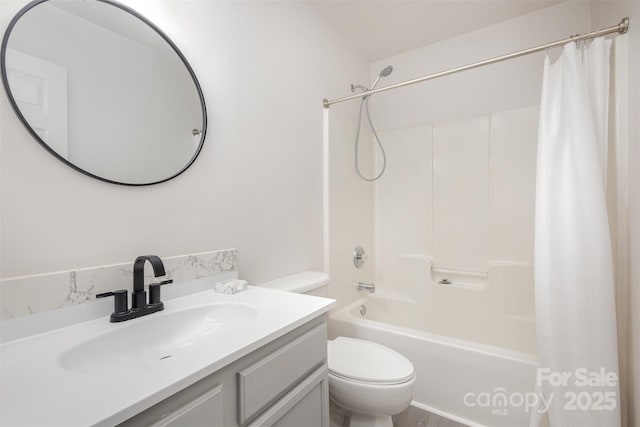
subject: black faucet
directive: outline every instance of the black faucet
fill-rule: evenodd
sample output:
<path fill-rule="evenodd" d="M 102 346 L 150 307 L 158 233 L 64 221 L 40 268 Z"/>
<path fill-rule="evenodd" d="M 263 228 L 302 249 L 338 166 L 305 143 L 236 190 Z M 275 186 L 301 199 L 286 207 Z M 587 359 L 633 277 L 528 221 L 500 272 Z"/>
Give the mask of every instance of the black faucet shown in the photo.
<path fill-rule="evenodd" d="M 133 266 L 133 283 L 132 304 L 130 310 L 128 307 L 128 292 L 125 290 L 121 290 L 99 294 L 95 297 L 100 298 L 110 296 L 114 296 L 114 311 L 111 315 L 110 322 L 119 322 L 128 320 L 150 314 L 164 309 L 164 305 L 161 299 L 160 286 L 174 282 L 171 280 L 167 280 L 156 283 L 149 284 L 149 301 L 147 304 L 147 293 L 144 289 L 144 267 L 147 260 L 151 263 L 155 277 L 161 277 L 166 275 L 162 260 L 157 256 L 151 255 L 137 257 Z"/>

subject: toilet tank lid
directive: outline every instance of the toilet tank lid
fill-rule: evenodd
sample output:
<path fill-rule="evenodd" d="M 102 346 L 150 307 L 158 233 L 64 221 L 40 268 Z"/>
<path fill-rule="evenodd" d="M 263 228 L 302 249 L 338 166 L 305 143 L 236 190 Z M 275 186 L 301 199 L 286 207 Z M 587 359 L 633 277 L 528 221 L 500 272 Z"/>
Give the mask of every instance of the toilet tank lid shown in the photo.
<path fill-rule="evenodd" d="M 329 275 L 325 273 L 312 271 L 307 271 L 283 277 L 271 281 L 260 284 L 259 286 L 265 287 L 298 293 L 303 293 L 326 285 L 329 283 L 330 279 Z"/>

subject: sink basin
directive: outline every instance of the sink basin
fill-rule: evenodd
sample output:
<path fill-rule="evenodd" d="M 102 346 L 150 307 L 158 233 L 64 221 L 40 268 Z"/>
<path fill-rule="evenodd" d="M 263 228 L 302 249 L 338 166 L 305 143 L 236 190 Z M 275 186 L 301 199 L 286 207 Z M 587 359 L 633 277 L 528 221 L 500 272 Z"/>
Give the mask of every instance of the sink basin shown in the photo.
<path fill-rule="evenodd" d="M 209 340 L 242 327 L 257 315 L 258 311 L 254 305 L 234 302 L 222 302 L 176 311 L 155 313 L 129 322 L 132 324 L 122 324 L 116 329 L 79 344 L 61 355 L 59 362 L 62 367 L 70 372 L 100 374 L 133 367 L 140 367 L 145 370 L 153 369 L 164 360 L 171 358 L 204 340 Z"/>

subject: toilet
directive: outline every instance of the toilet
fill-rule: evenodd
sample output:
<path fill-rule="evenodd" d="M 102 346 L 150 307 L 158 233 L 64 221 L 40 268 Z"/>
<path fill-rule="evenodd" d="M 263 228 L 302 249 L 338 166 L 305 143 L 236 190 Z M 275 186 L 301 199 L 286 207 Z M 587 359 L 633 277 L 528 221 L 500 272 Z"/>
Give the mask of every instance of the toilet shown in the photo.
<path fill-rule="evenodd" d="M 329 393 L 330 397 L 332 426 L 343 427 L 392 427 L 392 416 L 404 411 L 412 401 L 415 378 L 414 367 L 408 359 L 394 350 L 378 343 L 360 339 L 340 336 L 328 342 Z M 323 273 L 313 272 L 304 272 L 265 283 L 260 286 L 319 296 L 327 296 L 328 290 L 329 276 Z"/>
<path fill-rule="evenodd" d="M 391 416 L 404 411 L 409 405 L 413 397 L 413 388 L 415 380 L 414 367 L 409 360 L 397 352 L 383 345 L 365 340 L 346 337 L 338 337 L 328 343 L 329 391 L 331 401 L 338 406 L 347 410 L 350 416 L 349 427 L 392 427 Z"/>

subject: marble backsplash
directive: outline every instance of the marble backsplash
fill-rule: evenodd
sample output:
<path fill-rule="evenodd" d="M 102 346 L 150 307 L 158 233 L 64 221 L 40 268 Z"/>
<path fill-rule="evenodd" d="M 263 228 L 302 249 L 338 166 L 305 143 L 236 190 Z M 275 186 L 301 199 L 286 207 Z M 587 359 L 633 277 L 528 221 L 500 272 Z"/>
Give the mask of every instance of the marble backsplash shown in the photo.
<path fill-rule="evenodd" d="M 0 320 L 9 319 L 53 310 L 95 300 L 95 294 L 122 289 L 131 290 L 133 278 L 133 261 L 126 263 L 77 269 L 59 272 L 10 278 L 0 280 Z M 201 253 L 166 257 L 162 258 L 168 278 L 172 279 L 177 283 L 216 275 L 227 272 L 237 272 L 238 266 L 237 250 L 227 249 Z M 145 283 L 150 283 L 153 276 L 148 262 L 145 268 Z"/>

